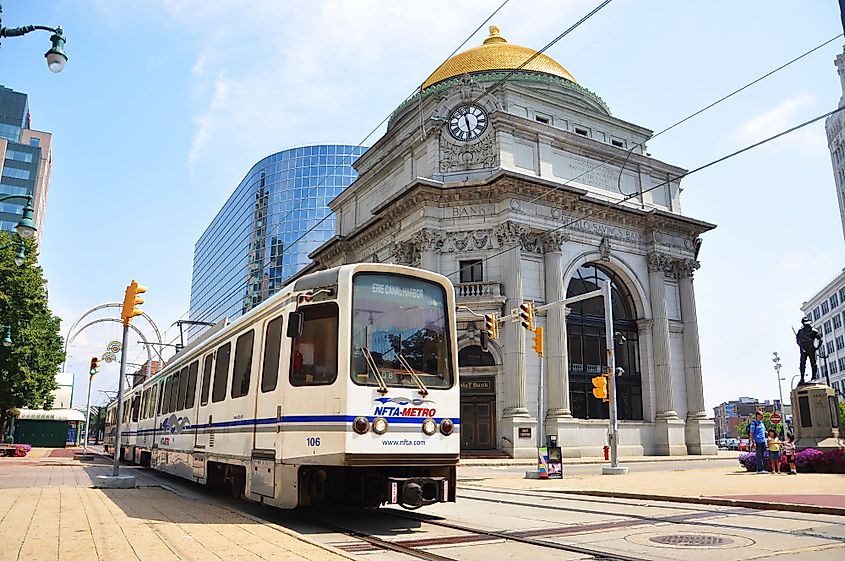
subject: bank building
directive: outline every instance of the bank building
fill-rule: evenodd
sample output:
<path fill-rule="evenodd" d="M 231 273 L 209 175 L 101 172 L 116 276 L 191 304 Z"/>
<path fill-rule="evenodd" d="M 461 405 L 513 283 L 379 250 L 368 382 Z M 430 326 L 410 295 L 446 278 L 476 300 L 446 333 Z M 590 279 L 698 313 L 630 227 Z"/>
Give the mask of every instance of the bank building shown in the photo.
<path fill-rule="evenodd" d="M 483 44 L 451 57 L 432 73 L 416 95 L 395 109 L 384 135 L 355 162 L 358 179 L 329 204 L 336 215 L 336 235 L 309 255 L 314 261 L 304 272 L 354 262 L 371 261 L 412 265 L 447 275 L 456 285 L 458 312 L 458 342 L 461 383 L 461 437 L 464 450 L 500 450 L 514 457 L 535 457 L 538 435 L 556 435 L 565 457 L 598 456 L 607 441 L 608 405 L 593 397 L 591 378 L 605 371 L 604 307 L 600 298 L 554 309 L 536 319 L 545 329 L 545 357 L 541 360 L 531 347 L 531 334 L 509 319 L 510 310 L 525 300 L 539 305 L 600 288 L 600 281 L 611 282 L 614 329 L 626 337 L 616 348 L 617 363 L 625 372 L 618 380 L 619 455 L 715 454 L 714 426 L 705 413 L 693 279 L 701 235 L 716 226 L 681 214 L 680 168 L 651 157 L 644 146 L 653 131 L 613 116 L 604 100 L 578 83 L 562 65 L 535 50 L 507 42 L 494 25 Z M 494 313 L 507 318 L 485 352 L 479 343 L 483 320 L 474 314 Z"/>

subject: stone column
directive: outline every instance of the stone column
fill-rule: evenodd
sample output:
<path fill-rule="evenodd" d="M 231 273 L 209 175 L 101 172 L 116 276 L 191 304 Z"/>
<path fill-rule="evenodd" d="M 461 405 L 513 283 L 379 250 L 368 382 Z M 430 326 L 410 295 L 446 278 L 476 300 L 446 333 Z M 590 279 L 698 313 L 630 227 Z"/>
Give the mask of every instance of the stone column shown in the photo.
<path fill-rule="evenodd" d="M 536 440 L 537 420 L 530 416 L 527 408 L 525 358 L 525 336 L 521 327 L 518 323 L 505 322 L 502 326 L 504 393 L 504 407 L 500 429 L 503 438 L 502 447 L 515 458 L 532 458 L 536 456 Z M 496 227 L 496 235 L 499 247 L 505 252 L 500 255 L 504 294 L 507 299 L 506 310 L 519 306 L 522 300 L 521 253 L 528 227 L 508 221 Z"/>
<path fill-rule="evenodd" d="M 684 366 L 687 408 L 686 443 L 689 454 L 717 454 L 717 449 L 714 440 L 714 423 L 708 420 L 705 408 L 695 299 L 693 283 L 693 272 L 701 266 L 695 259 L 682 259 L 675 262 L 675 273 L 678 278 L 683 329 Z"/>
<path fill-rule="evenodd" d="M 565 307 L 561 305 L 547 311 L 545 337 L 546 371 L 548 394 L 548 403 L 547 420 L 560 417 L 571 418 L 568 372 L 568 354 Z M 563 275 L 561 245 L 565 240 L 564 236 L 556 232 L 545 235 L 542 240 L 544 255 L 545 285 L 546 302 L 551 303 L 565 298 L 565 291 Z"/>
<path fill-rule="evenodd" d="M 673 410 L 672 397 L 671 361 L 667 305 L 665 294 L 665 273 L 671 270 L 671 261 L 667 256 L 657 253 L 651 253 L 648 257 L 648 263 L 651 307 L 653 323 L 652 332 L 656 394 L 656 419 L 677 419 L 679 415 Z"/>
<path fill-rule="evenodd" d="M 430 229 L 423 229 L 414 236 L 414 242 L 418 245 L 420 256 L 420 268 L 434 272 L 440 272 L 439 254 L 443 244 L 444 238 L 443 233 Z"/>
<path fill-rule="evenodd" d="M 686 455 L 687 451 L 684 441 L 684 423 L 679 418 L 672 405 L 673 392 L 672 387 L 671 360 L 668 317 L 665 293 L 665 275 L 672 272 L 672 261 L 668 256 L 658 253 L 649 253 L 648 258 L 650 298 L 653 322 L 652 329 L 654 385 L 656 394 L 655 433 L 655 453 L 661 455 Z"/>

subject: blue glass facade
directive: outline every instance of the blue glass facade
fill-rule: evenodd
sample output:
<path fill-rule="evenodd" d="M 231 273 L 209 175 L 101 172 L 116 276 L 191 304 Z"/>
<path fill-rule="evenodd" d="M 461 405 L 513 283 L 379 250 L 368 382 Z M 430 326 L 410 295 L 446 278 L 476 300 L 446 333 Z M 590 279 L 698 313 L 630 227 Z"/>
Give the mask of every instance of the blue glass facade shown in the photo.
<path fill-rule="evenodd" d="M 3 160 L 2 171 L 0 175 L 0 197 L 8 195 L 34 195 L 41 152 L 40 147 L 20 144 L 22 131 L 29 128 L 28 95 L 0 86 L 0 138 L 8 141 L 5 152 L 0 151 L 0 156 Z M 13 230 L 22 216 L 25 200 L 17 198 L 0 203 L 0 230 Z"/>
<path fill-rule="evenodd" d="M 352 164 L 367 148 L 347 145 L 312 145 L 288 149 L 269 156 L 256 163 L 241 182 L 195 245 L 190 308 L 190 318 L 195 321 L 216 322 L 226 316 L 234 318 L 248 311 L 281 288 L 285 280 L 309 263 L 308 254 L 335 234 L 335 222 L 327 203 L 350 185 L 357 176 Z M 189 329 L 191 336 L 198 334 L 202 329 Z"/>

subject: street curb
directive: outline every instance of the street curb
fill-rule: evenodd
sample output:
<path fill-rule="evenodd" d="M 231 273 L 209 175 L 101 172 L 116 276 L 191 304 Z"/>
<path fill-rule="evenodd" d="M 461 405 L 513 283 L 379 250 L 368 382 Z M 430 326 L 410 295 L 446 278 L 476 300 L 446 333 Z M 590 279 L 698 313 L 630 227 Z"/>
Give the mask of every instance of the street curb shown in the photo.
<path fill-rule="evenodd" d="M 692 462 L 713 461 L 734 460 L 737 458 L 731 457 L 698 456 L 688 457 L 690 456 L 671 457 L 657 456 L 659 457 L 626 458 L 621 456 L 619 459 L 620 463 L 624 464 L 633 463 L 652 463 L 674 461 L 688 461 Z M 489 467 L 512 466 L 536 466 L 537 461 L 533 459 L 524 459 L 516 460 L 512 459 L 500 460 L 484 460 L 462 459 L 457 466 L 470 467 Z M 568 461 L 565 457 L 561 464 L 565 466 L 592 465 L 608 464 L 610 461 L 599 458 L 576 461 Z"/>
<path fill-rule="evenodd" d="M 613 498 L 644 500 L 696 504 L 737 507 L 761 510 L 771 510 L 840 516 L 845 516 L 845 508 L 817 505 L 812 505 L 793 503 L 778 503 L 746 500 L 740 499 L 725 499 L 714 497 L 697 497 L 683 496 L 653 495 L 637 493 L 579 490 L 547 490 L 554 493 Z"/>

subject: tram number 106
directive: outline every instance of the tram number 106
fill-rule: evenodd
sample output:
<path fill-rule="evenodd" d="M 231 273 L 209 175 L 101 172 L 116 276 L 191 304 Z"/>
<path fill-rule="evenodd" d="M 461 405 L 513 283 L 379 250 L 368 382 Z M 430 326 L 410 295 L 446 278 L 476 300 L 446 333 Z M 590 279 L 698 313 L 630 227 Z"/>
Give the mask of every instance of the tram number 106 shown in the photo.
<path fill-rule="evenodd" d="M 306 439 L 306 443 L 308 447 L 319 447 L 321 444 L 320 437 L 307 437 Z"/>

